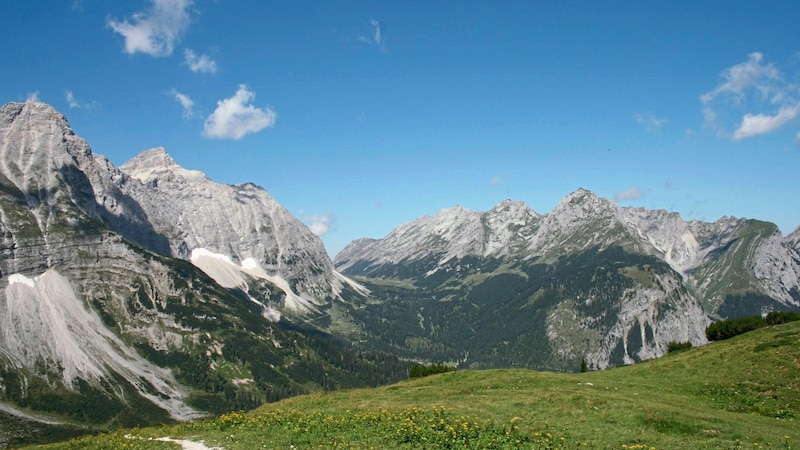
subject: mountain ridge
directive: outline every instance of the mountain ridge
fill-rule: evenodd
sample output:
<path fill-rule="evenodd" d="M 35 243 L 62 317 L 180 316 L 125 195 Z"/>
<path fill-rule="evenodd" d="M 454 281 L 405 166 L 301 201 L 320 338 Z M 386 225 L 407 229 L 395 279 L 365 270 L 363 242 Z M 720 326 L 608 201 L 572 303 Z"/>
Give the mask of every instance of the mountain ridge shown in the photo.
<path fill-rule="evenodd" d="M 452 208 L 444 209 L 434 216 L 426 216 L 398 227 L 382 239 L 360 239 L 352 242 L 334 257 L 334 265 L 339 271 L 367 275 L 381 266 L 402 264 L 434 256 L 436 265 L 429 261 L 426 273 L 430 273 L 454 258 L 459 259 L 468 255 L 483 258 L 493 256 L 502 259 L 552 261 L 566 254 L 596 246 L 604 247 L 619 244 L 630 250 L 656 256 L 700 290 L 700 295 L 706 295 L 703 282 L 698 276 L 709 273 L 705 266 L 714 265 L 715 258 L 723 249 L 741 245 L 743 231 L 749 227 L 763 228 L 759 233 L 763 234 L 748 253 L 747 260 L 741 262 L 752 280 L 752 287 L 794 306 L 800 305 L 800 296 L 791 292 L 800 288 L 800 253 L 796 248 L 800 239 L 800 227 L 784 237 L 773 223 L 724 216 L 714 222 L 685 221 L 679 213 L 632 207 L 622 207 L 581 187 L 563 198 L 553 210 L 545 214 L 538 214 L 520 202 L 504 201 L 486 212 L 473 212 L 459 207 L 459 214 L 455 215 Z M 525 218 L 519 221 L 497 220 L 494 229 L 485 227 L 474 235 L 475 239 L 462 239 L 457 230 L 474 229 L 474 223 L 493 220 L 495 210 L 514 203 L 519 211 L 524 211 Z M 503 252 L 484 251 L 485 242 L 496 239 Z M 513 236 L 517 239 L 514 243 L 499 230 L 525 230 Z"/>

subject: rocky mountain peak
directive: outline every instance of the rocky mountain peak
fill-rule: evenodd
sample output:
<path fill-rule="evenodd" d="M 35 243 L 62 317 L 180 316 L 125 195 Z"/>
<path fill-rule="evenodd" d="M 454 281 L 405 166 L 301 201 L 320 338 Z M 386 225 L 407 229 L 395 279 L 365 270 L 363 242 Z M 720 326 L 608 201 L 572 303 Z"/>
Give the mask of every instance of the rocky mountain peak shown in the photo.
<path fill-rule="evenodd" d="M 478 220 L 479 214 L 472 211 L 457 204 L 456 206 L 440 210 L 431 221 L 429 226 L 431 226 L 434 232 L 440 235 L 447 240 L 451 240 L 458 234 L 458 230 Z"/>
<path fill-rule="evenodd" d="M 552 225 L 572 231 L 586 221 L 595 221 L 601 218 L 607 221 L 614 221 L 618 211 L 617 205 L 612 201 L 598 196 L 591 191 L 581 188 L 563 198 L 556 207 L 547 216 L 545 220 Z"/>
<path fill-rule="evenodd" d="M 516 201 L 507 199 L 502 201 L 489 210 L 487 214 L 494 215 L 506 215 L 510 216 L 531 215 L 539 217 L 540 215 L 528 207 L 526 203 L 522 201 Z"/>
<path fill-rule="evenodd" d="M 88 159 L 92 153 L 85 141 L 75 135 L 66 118 L 51 106 L 41 102 L 30 100 L 23 103 L 8 103 L 0 108 L 0 129 L 4 135 L 0 149 L 0 170 L 19 187 L 23 186 L 23 179 L 34 177 L 33 171 L 41 175 L 48 171 L 70 164 L 75 164 L 75 159 Z"/>
<path fill-rule="evenodd" d="M 126 164 L 132 169 L 146 169 L 177 166 L 177 164 L 174 160 L 163 147 L 157 147 L 142 152 L 130 160 Z"/>
<path fill-rule="evenodd" d="M 569 194 L 562 199 L 562 202 L 574 203 L 579 201 L 590 200 L 598 198 L 596 194 L 590 190 L 586 189 L 582 187 L 579 187 L 573 192 Z"/>
<path fill-rule="evenodd" d="M 169 181 L 176 179 L 183 179 L 208 180 L 205 174 L 199 171 L 186 169 L 176 163 L 163 147 L 157 147 L 143 152 L 131 159 L 119 168 L 133 178 L 137 179 L 145 183 L 149 183 L 160 180 Z"/>
<path fill-rule="evenodd" d="M 556 210 L 570 209 L 586 211 L 616 209 L 615 203 L 608 199 L 602 198 L 598 196 L 592 191 L 582 188 L 578 188 L 577 190 L 564 197 L 556 208 Z"/>
<path fill-rule="evenodd" d="M 458 259 L 468 256 L 504 256 L 519 249 L 535 232 L 541 217 L 523 202 L 517 201 L 505 200 L 486 212 L 476 212 L 459 205 L 441 210 L 434 216 L 424 216 L 410 223 L 402 225 L 381 240 L 365 239 L 354 241 L 335 257 L 335 265 L 340 270 L 349 270 L 356 257 L 368 262 L 367 266 L 374 269 L 386 264 L 395 264 L 401 261 L 414 261 L 434 256 L 435 261 L 430 269 L 435 270 L 454 258 Z"/>
<path fill-rule="evenodd" d="M 10 123 L 20 121 L 27 124 L 38 123 L 49 121 L 55 122 L 62 128 L 67 129 L 73 134 L 66 118 L 53 107 L 48 104 L 34 100 L 28 100 L 22 103 L 14 102 L 7 103 L 0 108 L 0 118 L 3 122 Z"/>
<path fill-rule="evenodd" d="M 129 183 L 126 188 L 142 207 L 156 231 L 169 239 L 170 255 L 189 260 L 208 273 L 224 287 L 240 287 L 243 279 L 241 274 L 233 278 L 220 276 L 220 272 L 240 272 L 277 284 L 286 294 L 286 306 L 301 312 L 308 312 L 323 304 L 326 298 L 336 298 L 349 281 L 336 273 L 320 239 L 283 207 L 262 188 L 251 183 L 232 185 L 217 183 L 200 171 L 182 168 L 163 148 L 154 148 L 143 152 L 120 166 L 120 170 L 139 182 Z M 229 263 L 222 269 L 218 266 L 219 259 Z"/>

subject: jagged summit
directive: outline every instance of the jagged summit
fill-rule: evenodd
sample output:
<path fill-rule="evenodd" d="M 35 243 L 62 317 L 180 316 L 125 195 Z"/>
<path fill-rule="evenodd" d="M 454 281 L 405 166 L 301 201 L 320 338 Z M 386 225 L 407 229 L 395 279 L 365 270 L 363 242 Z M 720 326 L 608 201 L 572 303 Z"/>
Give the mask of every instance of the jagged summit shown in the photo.
<path fill-rule="evenodd" d="M 28 100 L 24 102 L 10 102 L 0 107 L 0 117 L 2 120 L 10 123 L 19 119 L 37 122 L 43 119 L 53 119 L 59 122 L 62 127 L 67 129 L 71 129 L 65 116 L 58 111 L 51 105 L 35 100 Z"/>
<path fill-rule="evenodd" d="M 582 188 L 578 189 L 564 197 L 555 208 L 556 212 L 558 210 L 570 209 L 583 214 L 589 213 L 593 210 L 601 210 L 606 211 L 610 209 L 614 209 L 616 205 L 613 201 L 600 197 L 592 191 Z"/>
<path fill-rule="evenodd" d="M 163 147 L 156 147 L 142 152 L 137 155 L 124 164 L 122 164 L 130 170 L 158 168 L 177 166 L 177 164 L 174 160 Z"/>
<path fill-rule="evenodd" d="M 597 198 L 598 196 L 592 191 L 588 189 L 582 187 L 578 187 L 577 189 L 563 198 L 563 200 L 568 201 L 572 201 L 573 199 L 592 198 Z"/>
<path fill-rule="evenodd" d="M 46 177 L 47 173 L 67 165 L 75 165 L 75 158 L 85 159 L 90 157 L 92 153 L 85 141 L 75 135 L 66 118 L 50 105 L 32 100 L 21 103 L 8 103 L 0 108 L 0 129 L 4 136 L 0 150 L 0 172 L 10 179 L 17 186 L 24 189 L 37 189 L 42 187 L 41 179 Z M 57 180 L 47 180 L 46 186 L 54 184 Z"/>
<path fill-rule="evenodd" d="M 369 265 L 374 268 L 407 260 L 411 261 L 431 258 L 436 261 L 430 270 L 454 258 L 461 258 L 470 255 L 486 256 L 490 255 L 499 256 L 514 250 L 529 237 L 541 217 L 521 201 L 504 200 L 487 212 L 475 212 L 459 205 L 441 210 L 434 216 L 424 216 L 410 223 L 402 225 L 380 240 L 361 239 L 351 243 L 336 256 L 335 263 L 338 270 L 344 271 L 351 267 L 356 258 L 369 261 Z"/>
<path fill-rule="evenodd" d="M 120 170 L 143 185 L 128 185 L 129 192 L 137 198 L 157 230 L 169 239 L 172 255 L 192 262 L 218 274 L 222 271 L 252 272 L 256 268 L 257 276 L 279 285 L 286 295 L 286 307 L 302 312 L 311 312 L 330 298 L 338 298 L 345 284 L 361 289 L 335 271 L 320 239 L 262 188 L 252 183 L 233 185 L 217 183 L 199 171 L 187 169 L 177 164 L 164 148 L 159 147 L 142 152 L 121 166 Z M 227 287 L 241 286 L 245 279 L 242 274 L 234 276 L 217 276 L 217 281 Z M 221 259 L 233 265 L 222 270 L 216 265 Z"/>
<path fill-rule="evenodd" d="M 143 182 L 148 183 L 159 180 L 173 179 L 177 177 L 185 179 L 192 179 L 210 181 L 210 179 L 202 172 L 195 170 L 189 170 L 177 164 L 174 160 L 163 147 L 152 148 L 139 154 L 120 166 L 120 170 L 126 173 L 130 176 Z"/>
<path fill-rule="evenodd" d="M 514 217 L 519 218 L 531 216 L 534 217 L 541 217 L 541 215 L 529 207 L 525 202 L 507 199 L 502 201 L 490 209 L 487 213 L 490 215 Z"/>

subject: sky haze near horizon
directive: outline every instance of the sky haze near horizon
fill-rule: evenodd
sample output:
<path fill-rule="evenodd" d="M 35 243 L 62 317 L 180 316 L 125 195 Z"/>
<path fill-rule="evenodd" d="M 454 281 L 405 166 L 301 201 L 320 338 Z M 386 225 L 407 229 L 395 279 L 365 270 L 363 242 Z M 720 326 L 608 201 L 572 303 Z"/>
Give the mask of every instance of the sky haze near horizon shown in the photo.
<path fill-rule="evenodd" d="M 75 133 L 118 166 L 148 148 L 164 147 L 180 166 L 205 172 L 214 181 L 231 184 L 252 182 L 262 187 L 324 240 L 331 257 L 357 237 L 381 238 L 401 224 L 455 205 L 483 212 L 505 199 L 522 200 L 541 215 L 553 209 L 563 197 L 581 187 L 624 205 L 676 211 L 686 219 L 714 221 L 726 214 L 775 222 L 786 235 L 800 225 L 800 1 L 617 2 L 427 2 L 327 1 L 141 0 L 126 2 L 32 0 L 6 3 L 1 18 L 0 104 L 34 98 L 52 104 L 67 117 Z"/>

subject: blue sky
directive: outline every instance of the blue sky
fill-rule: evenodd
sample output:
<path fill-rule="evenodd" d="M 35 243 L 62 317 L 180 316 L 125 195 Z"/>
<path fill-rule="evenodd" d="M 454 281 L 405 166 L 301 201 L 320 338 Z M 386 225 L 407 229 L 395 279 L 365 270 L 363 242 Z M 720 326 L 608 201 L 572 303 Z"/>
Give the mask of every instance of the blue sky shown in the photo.
<path fill-rule="evenodd" d="M 5 2 L 0 17 L 0 103 L 35 98 L 56 106 L 95 150 L 119 166 L 143 150 L 162 145 L 182 167 L 204 171 L 218 183 L 256 182 L 321 236 L 332 256 L 356 237 L 382 237 L 400 224 L 457 204 L 482 212 L 505 199 L 522 200 L 539 213 L 548 213 L 562 198 L 582 186 L 623 205 L 678 211 L 684 218 L 713 221 L 725 215 L 773 221 L 788 235 L 800 222 L 800 1 L 552 2 L 413 2 L 154 0 L 115 2 L 94 0 Z"/>

